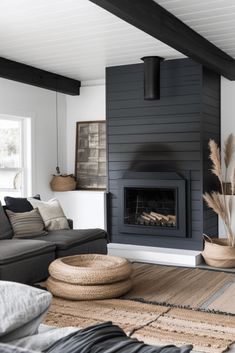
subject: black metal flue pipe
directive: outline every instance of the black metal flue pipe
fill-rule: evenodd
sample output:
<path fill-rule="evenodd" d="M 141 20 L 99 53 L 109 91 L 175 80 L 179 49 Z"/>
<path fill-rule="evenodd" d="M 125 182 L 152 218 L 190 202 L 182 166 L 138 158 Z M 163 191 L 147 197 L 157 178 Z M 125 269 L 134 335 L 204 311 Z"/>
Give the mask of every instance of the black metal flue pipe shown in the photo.
<path fill-rule="evenodd" d="M 160 98 L 160 63 L 165 59 L 157 56 L 147 56 L 140 59 L 144 61 L 144 99 L 147 100 L 159 100 Z"/>

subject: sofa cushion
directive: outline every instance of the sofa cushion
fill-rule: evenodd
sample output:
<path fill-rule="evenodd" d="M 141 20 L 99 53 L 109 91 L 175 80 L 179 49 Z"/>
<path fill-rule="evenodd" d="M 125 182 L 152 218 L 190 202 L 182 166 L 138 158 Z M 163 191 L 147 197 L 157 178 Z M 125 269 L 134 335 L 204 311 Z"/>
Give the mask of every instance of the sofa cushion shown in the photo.
<path fill-rule="evenodd" d="M 84 254 L 107 254 L 107 240 L 108 239 L 104 238 L 103 239 L 99 239 L 88 241 L 82 244 L 74 245 L 70 248 L 62 249 L 57 248 L 55 254 L 56 254 L 56 258 L 58 258 L 75 255 Z"/>
<path fill-rule="evenodd" d="M 56 247 L 54 243 L 40 240 L 28 239 L 5 239 L 1 240 L 0 249 L 0 266 L 6 264 L 12 263 L 38 255 L 54 251 Z M 46 237 L 41 237 L 44 239 Z"/>
<path fill-rule="evenodd" d="M 0 204 L 0 240 L 3 239 L 11 239 L 13 235 L 13 232 L 9 221 L 2 206 L 1 201 Z"/>
<path fill-rule="evenodd" d="M 54 230 L 69 229 L 69 225 L 62 208 L 58 200 L 56 199 L 52 199 L 46 202 L 44 201 L 36 200 L 33 198 L 28 198 L 29 202 L 31 203 L 34 208 L 38 208 L 44 222 L 47 230 Z"/>
<path fill-rule="evenodd" d="M 74 230 L 68 229 L 70 230 L 64 230 L 50 231 L 46 237 L 46 240 L 46 241 L 54 243 L 58 249 L 67 249 L 87 242 L 91 242 L 92 240 L 103 239 L 107 239 L 107 234 L 104 230 L 100 229 L 84 229 Z M 41 237 L 36 237 L 38 238 L 33 238 L 36 239 L 42 240 L 45 239 L 45 238 Z"/>
<path fill-rule="evenodd" d="M 13 229 L 14 237 L 22 237 L 23 235 L 24 239 L 26 236 L 31 237 L 42 235 L 47 235 L 47 233 L 44 229 L 44 223 L 38 210 L 39 209 L 33 209 L 32 211 L 20 213 L 21 212 L 13 212 L 9 210 L 5 210 L 8 216 Z"/>
<path fill-rule="evenodd" d="M 28 286 L 23 284 L 5 281 L 0 281 L 0 310 L 1 314 L 0 327 L 0 342 L 9 342 L 13 340 L 32 335 L 36 333 L 41 322 L 45 316 L 51 302 L 52 296 L 49 292 Z"/>
<path fill-rule="evenodd" d="M 20 198 L 22 197 L 17 198 L 8 196 L 5 196 L 4 199 L 6 204 L 6 208 L 14 212 L 27 212 L 32 210 L 33 208 L 33 207 L 29 201 L 28 202 L 27 198 Z M 33 198 L 39 200 L 40 200 L 40 195 L 38 194 L 33 197 Z"/>

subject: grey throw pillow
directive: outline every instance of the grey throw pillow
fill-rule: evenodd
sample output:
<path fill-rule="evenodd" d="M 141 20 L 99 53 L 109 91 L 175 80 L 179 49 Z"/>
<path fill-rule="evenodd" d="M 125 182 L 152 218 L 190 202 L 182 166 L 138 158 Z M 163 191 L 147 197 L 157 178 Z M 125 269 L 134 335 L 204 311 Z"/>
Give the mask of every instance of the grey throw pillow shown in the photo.
<path fill-rule="evenodd" d="M 2 206 L 1 201 L 0 203 L 0 240 L 3 239 L 11 239 L 13 235 L 12 229 L 9 221 L 6 215 Z"/>
<path fill-rule="evenodd" d="M 37 331 L 40 324 L 44 318 L 52 300 L 52 296 L 49 292 L 19 283 L 4 281 L 0 281 L 0 311 L 1 315 L 0 326 L 0 341 L 5 343 L 27 336 L 34 335 Z"/>
<path fill-rule="evenodd" d="M 0 343 L 0 353 L 36 353 L 38 352 L 34 351 L 23 348 L 11 345 L 2 343 Z"/>
<path fill-rule="evenodd" d="M 9 210 L 5 210 L 9 218 L 13 231 L 13 236 L 18 238 L 22 237 L 24 238 L 29 237 L 33 237 L 41 235 L 47 235 L 47 233 L 44 228 L 45 228 L 45 226 L 41 216 L 38 210 L 39 209 L 33 209 L 32 211 L 20 213 L 16 213 Z"/>

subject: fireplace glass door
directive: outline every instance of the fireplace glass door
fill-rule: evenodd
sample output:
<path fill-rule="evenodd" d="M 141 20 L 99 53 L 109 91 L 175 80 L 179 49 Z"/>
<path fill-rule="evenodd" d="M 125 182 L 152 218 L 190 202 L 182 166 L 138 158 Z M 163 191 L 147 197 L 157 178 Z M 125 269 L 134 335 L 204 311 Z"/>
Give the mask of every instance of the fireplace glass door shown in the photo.
<path fill-rule="evenodd" d="M 120 233 L 127 234 L 138 234 L 142 236 L 150 235 L 159 236 L 187 237 L 186 221 L 187 217 L 186 204 L 186 182 L 179 174 L 172 172 L 158 172 L 154 173 L 136 172 L 131 172 L 125 175 L 125 178 L 120 179 L 118 185 L 119 190 L 118 195 L 118 229 Z"/>
<path fill-rule="evenodd" d="M 172 229 L 177 227 L 177 189 L 173 188 L 157 188 L 135 187 L 124 187 L 124 224 L 129 225 L 140 225 L 150 227 L 159 227 L 163 228 L 167 227 Z"/>

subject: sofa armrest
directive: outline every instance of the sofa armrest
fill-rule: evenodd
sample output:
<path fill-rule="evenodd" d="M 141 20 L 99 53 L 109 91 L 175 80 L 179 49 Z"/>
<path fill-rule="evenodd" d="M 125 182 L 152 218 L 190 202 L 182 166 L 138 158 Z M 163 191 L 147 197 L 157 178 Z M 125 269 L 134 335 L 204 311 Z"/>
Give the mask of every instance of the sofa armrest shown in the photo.
<path fill-rule="evenodd" d="M 73 229 L 73 220 L 71 219 L 67 219 L 69 226 L 70 229 Z"/>

